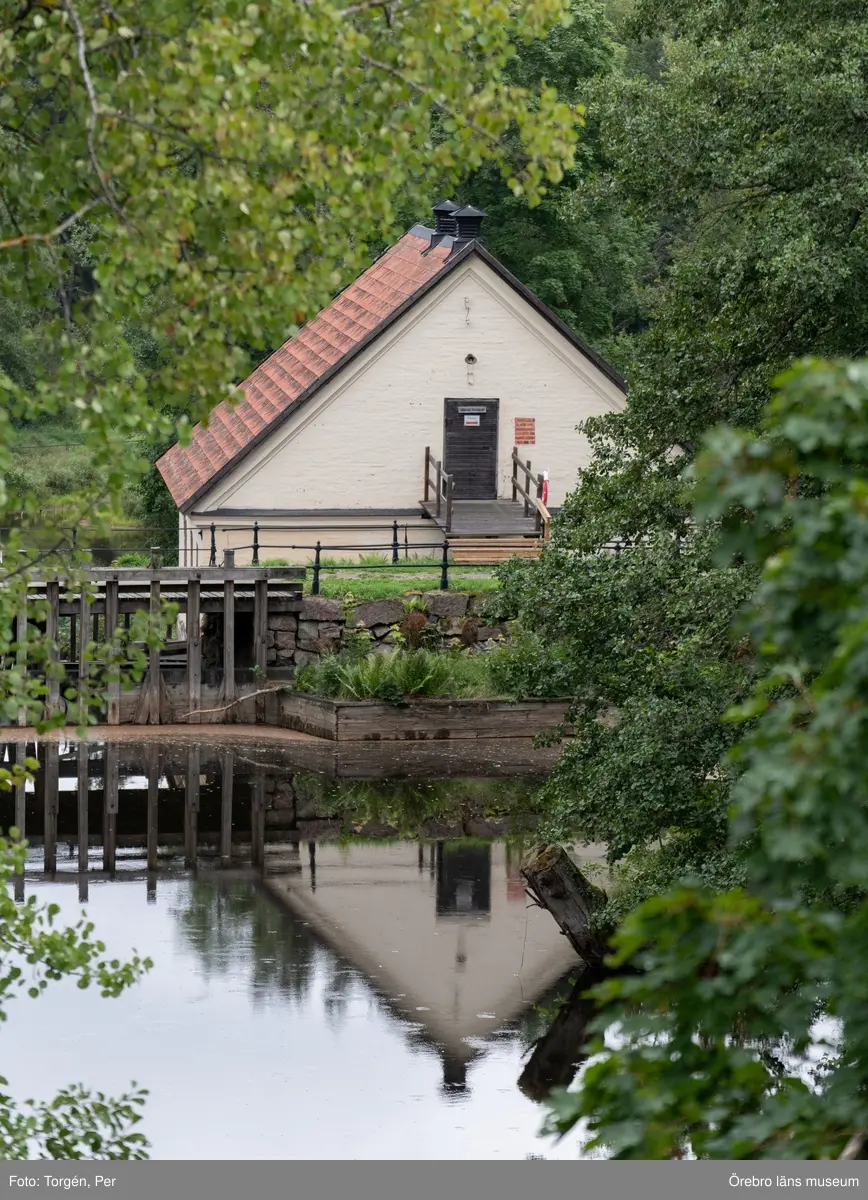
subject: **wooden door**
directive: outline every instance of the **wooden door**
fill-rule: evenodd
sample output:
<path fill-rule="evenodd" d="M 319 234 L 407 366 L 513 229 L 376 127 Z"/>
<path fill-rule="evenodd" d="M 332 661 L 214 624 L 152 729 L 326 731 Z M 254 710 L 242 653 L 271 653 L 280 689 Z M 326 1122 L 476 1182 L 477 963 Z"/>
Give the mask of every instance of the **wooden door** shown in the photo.
<path fill-rule="evenodd" d="M 460 500 L 489 500 L 497 497 L 497 466 L 498 400 L 446 399 L 445 406 L 444 471 L 454 477 L 454 498 Z"/>

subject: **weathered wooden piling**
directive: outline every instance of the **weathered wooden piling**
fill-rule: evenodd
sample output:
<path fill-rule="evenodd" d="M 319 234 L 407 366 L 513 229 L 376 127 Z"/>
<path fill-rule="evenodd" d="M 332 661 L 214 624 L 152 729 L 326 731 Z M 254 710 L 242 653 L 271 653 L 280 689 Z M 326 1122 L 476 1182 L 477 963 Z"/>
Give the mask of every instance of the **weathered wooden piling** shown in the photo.
<path fill-rule="evenodd" d="M 89 818 L 89 767 L 88 744 L 84 741 L 79 741 L 77 754 L 78 764 L 77 796 L 78 866 L 79 873 L 86 875 L 88 870 Z"/>
<path fill-rule="evenodd" d="M 198 746 L 190 748 L 186 772 L 185 797 L 185 864 L 189 867 L 195 867 L 197 859 L 198 818 L 200 795 L 200 755 Z"/>
<path fill-rule="evenodd" d="M 252 791 L 251 822 L 251 861 L 253 866 L 260 867 L 264 865 L 265 832 L 265 780 L 263 775 L 259 773 L 254 777 Z"/>
<path fill-rule="evenodd" d="M 234 768 L 234 754 L 232 750 L 225 750 L 221 756 L 222 778 L 222 795 L 220 849 L 221 866 L 226 867 L 231 866 L 232 858 L 232 819 Z"/>
<path fill-rule="evenodd" d="M 158 865 L 158 812 L 160 768 L 159 753 L 157 747 L 149 744 L 146 751 L 148 796 L 147 803 L 147 868 L 149 872 L 156 872 Z"/>
<path fill-rule="evenodd" d="M 113 873 L 116 868 L 116 845 L 117 819 L 119 804 L 119 759 L 118 746 L 112 742 L 106 745 L 104 761 L 104 803 L 103 867 L 106 872 Z"/>
<path fill-rule="evenodd" d="M 106 724 L 137 723 L 150 725 L 186 721 L 234 720 L 245 691 L 258 692 L 267 673 L 269 613 L 299 613 L 302 604 L 303 568 L 236 567 L 231 552 L 221 568 L 164 568 L 156 561 L 150 568 L 92 568 L 78 575 L 74 586 L 62 577 L 29 582 L 27 605 L 45 604 L 44 634 L 52 645 L 46 670 L 48 713 L 67 711 L 70 723 L 84 723 L 88 714 L 85 692 L 102 689 Z M 149 612 L 156 622 L 163 602 L 172 603 L 185 618 L 186 630 L 180 641 L 147 649 L 147 671 L 140 684 L 126 679 L 117 659 L 116 638 L 129 631 L 131 616 L 138 611 Z M 26 606 L 15 617 L 17 667 L 24 673 L 28 668 Z M 218 654 L 204 677 L 202 618 L 214 620 Z M 61 697 L 59 674 L 63 665 L 76 695 L 70 704 Z M 265 720 L 265 698 L 259 695 L 250 702 L 257 720 Z M 104 674 L 97 680 L 95 662 L 103 657 L 102 647 L 110 647 Z M 28 722 L 25 707 L 16 715 L 19 725 Z M 240 662 L 251 677 L 236 675 Z"/>
<path fill-rule="evenodd" d="M 44 856 L 43 869 L 46 874 L 55 874 L 57 867 L 57 828 L 59 797 L 59 750 L 56 743 L 47 743 L 43 749 L 43 760 L 39 774 L 43 776 L 44 812 Z"/>

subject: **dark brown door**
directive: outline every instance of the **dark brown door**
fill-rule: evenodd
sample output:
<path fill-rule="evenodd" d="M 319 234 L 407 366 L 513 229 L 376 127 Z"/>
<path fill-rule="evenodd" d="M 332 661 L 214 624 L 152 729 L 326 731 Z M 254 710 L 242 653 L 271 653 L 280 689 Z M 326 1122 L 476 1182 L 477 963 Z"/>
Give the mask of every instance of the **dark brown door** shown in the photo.
<path fill-rule="evenodd" d="M 454 478 L 454 498 L 466 500 L 489 500 L 497 497 L 497 456 L 498 400 L 477 400 L 446 399 L 445 407 L 444 470 Z"/>

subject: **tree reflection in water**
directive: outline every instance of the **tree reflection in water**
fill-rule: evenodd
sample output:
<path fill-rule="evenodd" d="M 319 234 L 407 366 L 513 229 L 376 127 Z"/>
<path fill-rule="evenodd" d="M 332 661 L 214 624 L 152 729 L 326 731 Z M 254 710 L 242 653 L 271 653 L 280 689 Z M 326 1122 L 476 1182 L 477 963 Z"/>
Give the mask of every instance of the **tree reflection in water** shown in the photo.
<path fill-rule="evenodd" d="M 226 976 L 247 977 L 251 998 L 255 1006 L 279 999 L 300 1006 L 310 1002 L 314 989 L 322 989 L 326 1014 L 337 1027 L 345 1017 L 353 985 L 360 977 L 316 938 L 308 925 L 279 910 L 250 881 L 211 881 L 191 879 L 182 900 L 171 911 L 186 946 L 195 953 L 205 979 Z"/>

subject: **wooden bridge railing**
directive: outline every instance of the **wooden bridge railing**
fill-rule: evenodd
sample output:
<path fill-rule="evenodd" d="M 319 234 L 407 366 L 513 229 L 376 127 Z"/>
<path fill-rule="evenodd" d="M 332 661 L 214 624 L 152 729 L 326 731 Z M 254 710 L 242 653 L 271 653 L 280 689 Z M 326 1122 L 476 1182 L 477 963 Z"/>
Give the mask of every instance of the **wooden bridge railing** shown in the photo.
<path fill-rule="evenodd" d="M 432 486 L 435 494 L 435 515 L 439 519 L 443 512 L 445 501 L 445 519 L 442 526 L 446 533 L 451 532 L 452 521 L 454 486 L 454 477 L 443 470 L 441 461 L 434 459 L 430 451 L 430 446 L 425 447 L 424 494 L 423 503 L 428 504 L 430 500 Z M 432 466 L 434 470 L 434 479 L 430 479 Z"/>
<path fill-rule="evenodd" d="M 27 669 L 27 626 L 32 621 L 48 641 L 51 664 L 66 668 L 68 687 L 79 694 L 65 709 L 69 717 L 87 722 L 87 679 L 100 646 L 109 647 L 123 627 L 129 631 L 131 615 L 144 611 L 157 621 L 165 599 L 185 618 L 184 639 L 148 647 L 148 667 L 143 681 L 133 690 L 136 700 L 131 723 L 158 724 L 174 718 L 161 668 L 182 665 L 186 668 L 182 705 L 188 709 L 181 719 L 194 720 L 203 710 L 203 618 L 214 615 L 222 621 L 222 677 L 217 698 L 229 707 L 236 703 L 235 612 L 252 613 L 252 664 L 263 677 L 267 674 L 267 636 L 269 612 L 296 612 L 300 609 L 305 568 L 235 567 L 233 551 L 226 551 L 223 567 L 91 568 L 83 572 L 73 591 L 64 578 L 29 581 L 26 605 L 16 617 L 17 665 L 24 673 Z M 121 674 L 119 664 L 110 660 L 103 680 L 108 725 L 121 723 Z M 57 670 L 47 672 L 47 709 L 52 713 L 63 711 Z M 63 642 L 67 653 L 61 654 L 61 620 L 65 622 Z M 23 710 L 19 715 L 19 724 L 26 723 Z"/>
<path fill-rule="evenodd" d="M 524 516 L 529 517 L 533 508 L 536 529 L 547 541 L 550 535 L 551 515 L 543 501 L 544 478 L 542 474 L 533 475 L 530 459 L 523 462 L 518 455 L 518 448 L 514 446 L 511 454 L 512 468 L 512 499 L 515 503 L 520 495 L 524 502 Z M 524 474 L 524 487 L 519 481 L 519 471 Z"/>

